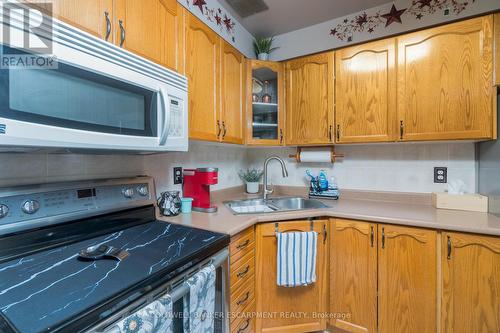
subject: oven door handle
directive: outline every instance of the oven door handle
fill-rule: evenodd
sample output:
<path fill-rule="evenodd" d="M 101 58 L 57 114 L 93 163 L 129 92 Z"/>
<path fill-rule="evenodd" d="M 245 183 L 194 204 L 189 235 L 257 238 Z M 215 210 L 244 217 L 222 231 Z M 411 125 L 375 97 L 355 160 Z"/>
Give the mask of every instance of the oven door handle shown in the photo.
<path fill-rule="evenodd" d="M 158 93 L 159 93 L 160 100 L 161 104 L 162 122 L 163 122 L 161 129 L 159 140 L 159 144 L 160 146 L 164 146 L 168 137 L 168 134 L 170 126 L 170 109 L 169 104 L 167 99 L 168 93 L 163 90 L 163 88 L 160 88 Z"/>

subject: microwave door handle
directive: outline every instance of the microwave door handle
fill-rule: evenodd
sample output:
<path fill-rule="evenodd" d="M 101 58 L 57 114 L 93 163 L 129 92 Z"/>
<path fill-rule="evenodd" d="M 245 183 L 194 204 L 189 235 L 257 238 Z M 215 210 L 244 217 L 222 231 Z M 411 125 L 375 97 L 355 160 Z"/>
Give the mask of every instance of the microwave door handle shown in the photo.
<path fill-rule="evenodd" d="M 170 115 L 169 104 L 167 99 L 167 95 L 161 87 L 159 90 L 159 94 L 162 106 L 161 108 L 163 125 L 162 128 L 160 136 L 160 143 L 159 141 L 160 146 L 164 146 L 166 142 L 170 125 Z"/>

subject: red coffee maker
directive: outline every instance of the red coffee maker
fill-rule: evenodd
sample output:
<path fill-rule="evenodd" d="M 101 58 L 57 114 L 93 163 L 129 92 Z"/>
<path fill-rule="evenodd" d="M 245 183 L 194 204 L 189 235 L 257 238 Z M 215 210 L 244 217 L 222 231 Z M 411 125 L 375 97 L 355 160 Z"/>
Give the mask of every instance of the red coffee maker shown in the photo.
<path fill-rule="evenodd" d="M 193 198 L 192 207 L 193 211 L 205 212 L 209 213 L 217 211 L 217 206 L 211 204 L 210 195 L 210 185 L 214 185 L 218 183 L 218 168 L 198 168 L 196 169 L 184 169 L 183 174 L 183 196 Z"/>

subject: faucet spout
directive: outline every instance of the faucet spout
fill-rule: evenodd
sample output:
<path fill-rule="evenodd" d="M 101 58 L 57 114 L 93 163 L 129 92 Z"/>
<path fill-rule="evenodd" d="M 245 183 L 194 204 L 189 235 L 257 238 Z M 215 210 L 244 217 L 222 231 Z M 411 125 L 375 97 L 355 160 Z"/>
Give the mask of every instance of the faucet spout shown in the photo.
<path fill-rule="evenodd" d="M 274 189 L 273 188 L 269 188 L 268 183 L 268 176 L 267 171 L 269 162 L 273 160 L 277 160 L 281 164 L 282 172 L 282 176 L 284 177 L 288 177 L 288 172 L 285 163 L 283 159 L 277 156 L 271 156 L 266 159 L 264 163 L 264 173 L 263 177 L 264 181 L 263 192 L 263 200 L 267 200 L 268 195 L 273 193 Z"/>

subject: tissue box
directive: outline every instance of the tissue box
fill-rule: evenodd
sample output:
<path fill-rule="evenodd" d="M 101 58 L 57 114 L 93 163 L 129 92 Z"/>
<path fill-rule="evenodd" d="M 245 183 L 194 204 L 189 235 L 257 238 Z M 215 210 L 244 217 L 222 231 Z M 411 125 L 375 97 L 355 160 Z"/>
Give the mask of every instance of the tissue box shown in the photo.
<path fill-rule="evenodd" d="M 467 211 L 484 212 L 488 212 L 488 197 L 478 194 L 457 194 L 457 195 L 445 193 L 432 193 L 432 203 L 434 207 L 442 209 L 462 210 Z"/>

